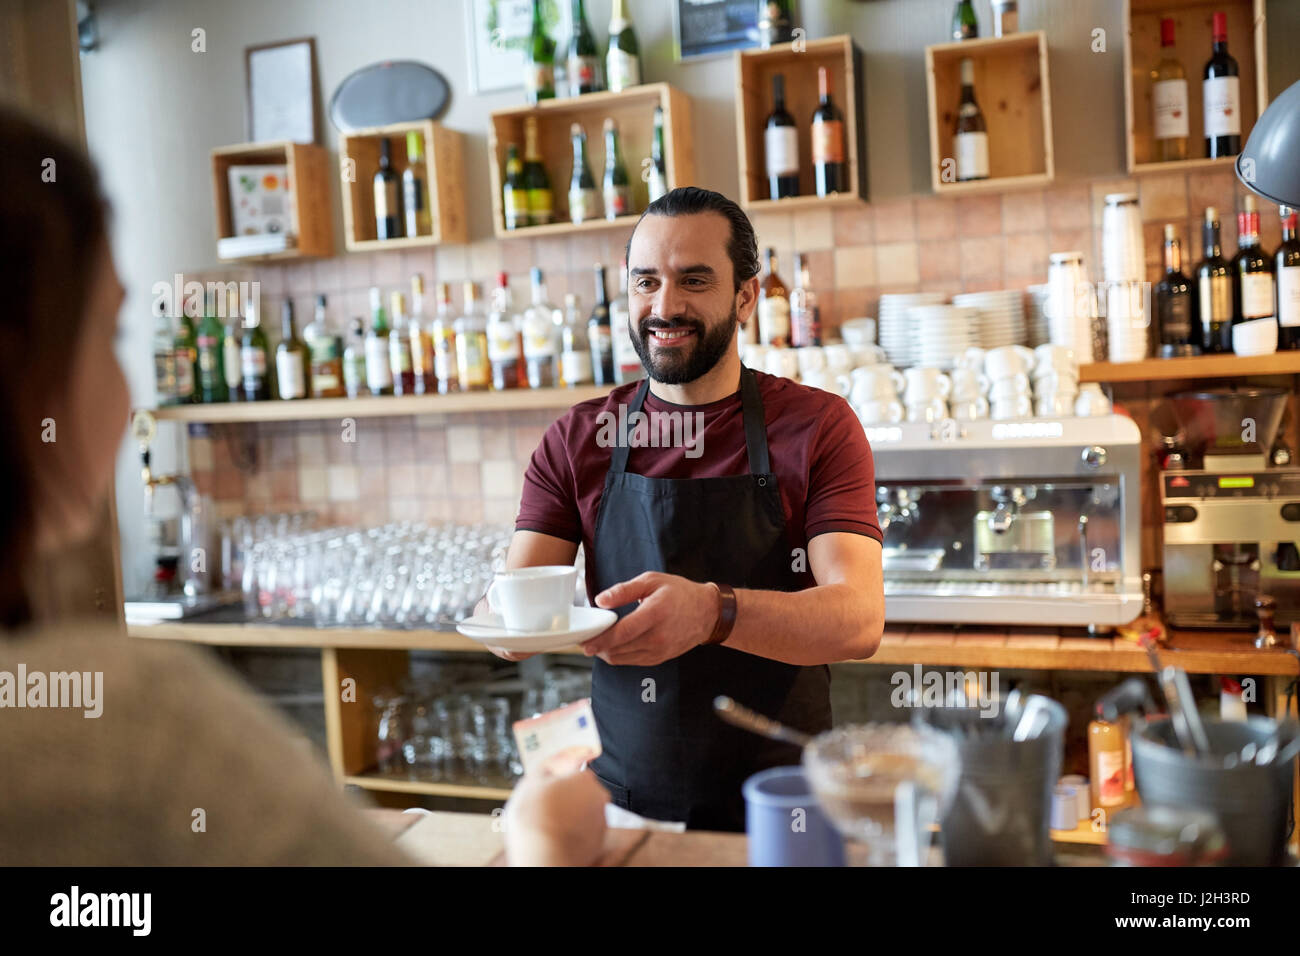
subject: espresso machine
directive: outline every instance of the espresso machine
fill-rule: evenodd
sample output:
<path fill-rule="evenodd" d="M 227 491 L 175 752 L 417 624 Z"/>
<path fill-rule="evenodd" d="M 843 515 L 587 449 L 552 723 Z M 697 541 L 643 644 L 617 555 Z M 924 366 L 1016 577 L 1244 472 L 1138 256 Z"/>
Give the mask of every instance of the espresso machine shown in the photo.
<path fill-rule="evenodd" d="M 982 420 L 867 427 L 876 469 L 877 516 L 884 538 L 883 564 L 887 621 L 1062 626 L 1103 630 L 1133 620 L 1142 607 L 1140 548 L 1140 432 L 1131 419 L 1122 415 L 1012 421 Z"/>
<path fill-rule="evenodd" d="M 1171 395 L 1164 410 L 1164 467 L 1160 474 L 1166 619 L 1176 627 L 1253 631 L 1259 626 L 1258 609 L 1274 609 L 1275 621 L 1286 626 L 1300 617 L 1300 469 L 1274 463 L 1289 463 L 1289 452 L 1274 445 L 1289 393 L 1281 388 L 1248 387 L 1184 392 Z"/>

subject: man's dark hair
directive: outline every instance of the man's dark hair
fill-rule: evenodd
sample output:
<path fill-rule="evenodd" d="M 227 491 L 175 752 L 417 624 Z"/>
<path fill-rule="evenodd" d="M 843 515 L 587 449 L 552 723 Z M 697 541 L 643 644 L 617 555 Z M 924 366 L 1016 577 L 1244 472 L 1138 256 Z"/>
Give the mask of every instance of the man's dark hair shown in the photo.
<path fill-rule="evenodd" d="M 733 267 L 735 291 L 739 291 L 741 284 L 760 273 L 756 235 L 751 222 L 739 205 L 721 193 L 693 186 L 675 188 L 649 205 L 640 218 L 650 215 L 675 216 L 712 212 L 717 212 L 726 218 L 731 226 L 727 251 Z M 631 236 L 625 250 L 625 257 L 630 256 Z"/>

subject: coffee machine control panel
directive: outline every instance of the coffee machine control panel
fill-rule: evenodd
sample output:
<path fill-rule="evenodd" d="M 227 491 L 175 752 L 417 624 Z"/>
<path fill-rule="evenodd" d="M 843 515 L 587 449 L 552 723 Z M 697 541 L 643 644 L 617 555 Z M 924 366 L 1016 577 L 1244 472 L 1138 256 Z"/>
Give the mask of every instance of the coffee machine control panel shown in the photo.
<path fill-rule="evenodd" d="M 1300 500 L 1300 469 L 1275 469 L 1259 471 L 1234 473 L 1179 471 L 1162 474 L 1162 489 L 1164 499 L 1203 499 L 1210 500 L 1294 498 Z"/>

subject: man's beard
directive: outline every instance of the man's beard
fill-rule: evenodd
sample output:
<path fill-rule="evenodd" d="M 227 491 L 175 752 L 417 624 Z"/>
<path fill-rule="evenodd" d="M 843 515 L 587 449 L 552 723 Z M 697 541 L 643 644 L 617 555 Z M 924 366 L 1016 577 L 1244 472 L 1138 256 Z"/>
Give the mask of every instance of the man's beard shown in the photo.
<path fill-rule="evenodd" d="M 728 349 L 735 347 L 735 337 L 738 324 L 738 316 L 734 301 L 727 319 L 710 328 L 700 321 L 682 317 L 669 321 L 656 317 L 648 317 L 641 320 L 637 329 L 630 329 L 633 346 L 651 379 L 662 384 L 679 385 L 694 381 L 711 371 L 721 359 Z M 695 344 L 688 349 L 678 348 L 652 350 L 650 339 L 652 330 L 665 328 L 690 329 L 695 332 Z"/>

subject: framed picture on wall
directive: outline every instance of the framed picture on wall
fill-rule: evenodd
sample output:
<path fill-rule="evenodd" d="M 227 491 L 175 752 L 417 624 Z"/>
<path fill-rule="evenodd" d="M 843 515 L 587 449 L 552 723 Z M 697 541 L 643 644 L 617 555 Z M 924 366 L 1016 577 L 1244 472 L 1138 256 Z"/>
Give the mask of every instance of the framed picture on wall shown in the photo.
<path fill-rule="evenodd" d="M 734 50 L 758 47 L 757 14 L 758 4 L 753 0 L 673 0 L 675 52 L 678 61 L 694 58 L 726 53 Z"/>
<path fill-rule="evenodd" d="M 532 30 L 532 0 L 465 0 L 468 35 L 470 89 L 473 94 L 523 87 L 527 44 Z M 549 36 L 557 45 L 557 64 L 561 58 L 559 51 L 561 39 L 569 35 L 569 0 L 541 0 L 541 13 Z"/>
<path fill-rule="evenodd" d="M 317 118 L 318 85 L 314 38 L 305 38 L 250 47 L 246 48 L 247 120 L 249 142 L 287 141 L 299 143 L 316 143 L 318 127 Z"/>

